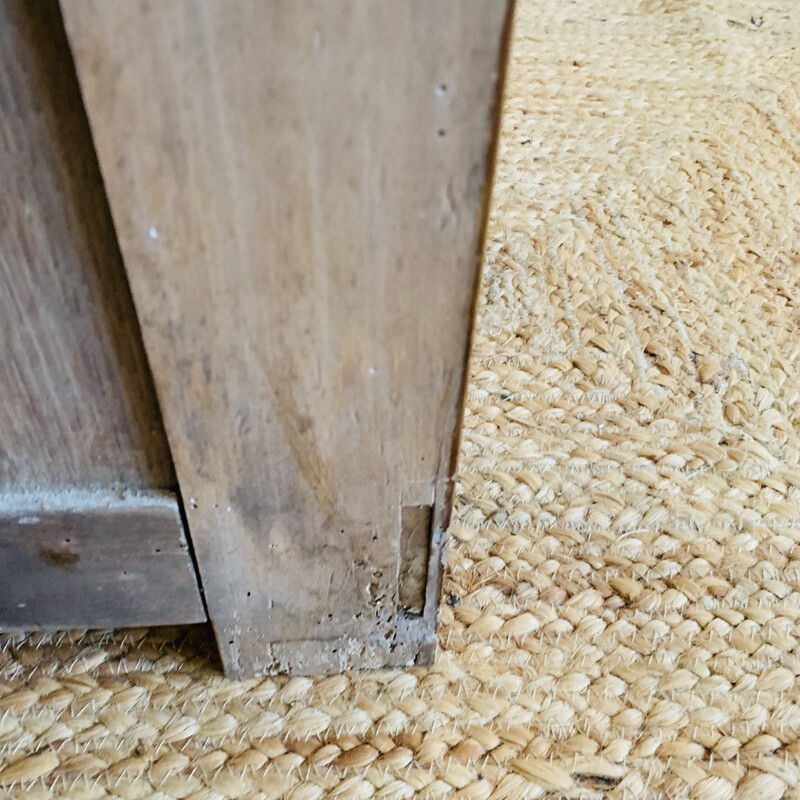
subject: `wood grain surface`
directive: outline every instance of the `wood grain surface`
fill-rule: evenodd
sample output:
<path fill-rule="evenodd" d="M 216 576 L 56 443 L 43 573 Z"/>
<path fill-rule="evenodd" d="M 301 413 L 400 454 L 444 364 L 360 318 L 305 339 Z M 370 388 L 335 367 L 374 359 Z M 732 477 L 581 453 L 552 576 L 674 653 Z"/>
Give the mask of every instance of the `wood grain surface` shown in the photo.
<path fill-rule="evenodd" d="M 434 650 L 443 538 L 449 512 L 470 329 L 510 0 L 256 0 L 110 4 L 93 0 L 63 0 L 64 15 L 177 470 L 209 606 L 227 671 L 231 676 L 283 670 L 311 672 L 429 660 Z M 402 507 L 433 506 L 428 556 L 423 614 L 405 614 L 398 598 Z"/>
<path fill-rule="evenodd" d="M 48 487 L 92 486 L 138 488 L 172 488 L 175 484 L 173 469 L 81 98 L 57 3 L 49 0 L 4 0 L 0 5 L 0 341 L 0 491 Z"/>
<path fill-rule="evenodd" d="M 143 493 L 61 492 L 47 495 L 0 495 L 0 628 L 37 629 L 41 628 L 114 627 L 194 623 L 206 620 L 175 497 L 167 493 Z"/>

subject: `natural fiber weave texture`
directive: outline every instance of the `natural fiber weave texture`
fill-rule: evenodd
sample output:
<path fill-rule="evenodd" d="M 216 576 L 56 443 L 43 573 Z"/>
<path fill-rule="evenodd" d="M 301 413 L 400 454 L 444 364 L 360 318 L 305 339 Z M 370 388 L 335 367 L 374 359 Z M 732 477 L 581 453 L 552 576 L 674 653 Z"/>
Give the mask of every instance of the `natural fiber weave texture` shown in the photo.
<path fill-rule="evenodd" d="M 525 798 L 800 798 L 800 437 L 800 301 L 800 51 L 800 5 L 791 0 L 754 5 L 736 0 L 520 1 L 465 431 L 438 660 L 431 670 L 309 678 L 224 681 L 192 632 L 5 638 L 0 661 L 0 792 L 12 798 L 338 798 L 514 800 Z"/>

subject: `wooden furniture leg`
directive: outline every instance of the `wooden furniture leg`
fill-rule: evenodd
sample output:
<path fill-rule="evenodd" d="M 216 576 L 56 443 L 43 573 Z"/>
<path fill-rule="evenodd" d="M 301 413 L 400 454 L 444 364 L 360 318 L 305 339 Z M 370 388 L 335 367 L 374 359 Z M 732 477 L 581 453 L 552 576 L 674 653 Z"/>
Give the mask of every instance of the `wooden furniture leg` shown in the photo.
<path fill-rule="evenodd" d="M 98 0 L 61 0 L 65 20 L 183 496 L 206 598 L 227 673 L 236 676 L 273 671 L 314 672 L 431 661 L 434 650 L 444 537 L 449 519 L 471 328 L 511 8 L 511 0 L 179 0 L 115 3 Z"/>

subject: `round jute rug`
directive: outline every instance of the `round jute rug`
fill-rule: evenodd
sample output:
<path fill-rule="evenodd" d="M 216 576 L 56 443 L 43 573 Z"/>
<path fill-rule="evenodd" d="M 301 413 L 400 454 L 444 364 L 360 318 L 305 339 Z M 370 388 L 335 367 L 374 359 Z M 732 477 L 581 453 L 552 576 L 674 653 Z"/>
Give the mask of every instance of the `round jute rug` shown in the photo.
<path fill-rule="evenodd" d="M 800 5 L 792 0 L 520 0 L 471 380 L 437 663 L 432 670 L 225 682 L 203 645 L 204 630 L 4 638 L 0 658 L 0 795 L 15 798 L 337 798 L 515 800 L 542 798 L 691 798 L 713 800 L 800 797 L 800 435 L 800 291 Z"/>

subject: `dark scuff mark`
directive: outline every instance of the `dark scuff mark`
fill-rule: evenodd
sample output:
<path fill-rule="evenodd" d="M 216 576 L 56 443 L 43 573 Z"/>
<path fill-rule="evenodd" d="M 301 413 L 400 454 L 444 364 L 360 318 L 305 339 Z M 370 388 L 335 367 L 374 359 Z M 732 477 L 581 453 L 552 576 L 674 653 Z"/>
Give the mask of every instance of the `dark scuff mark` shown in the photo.
<path fill-rule="evenodd" d="M 72 569 L 81 561 L 80 557 L 76 552 L 69 550 L 58 550 L 44 547 L 39 550 L 39 556 L 47 563 L 52 566 L 67 569 Z"/>

